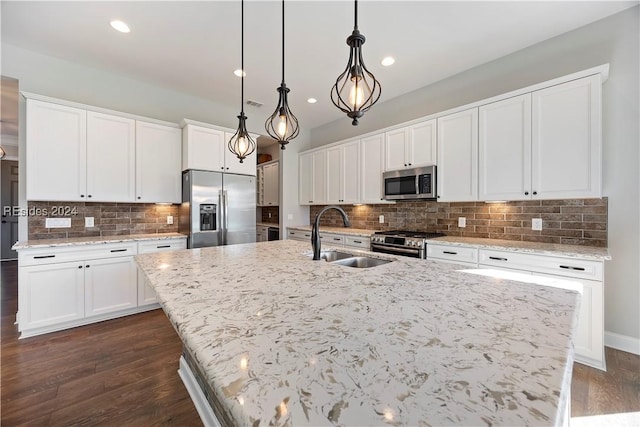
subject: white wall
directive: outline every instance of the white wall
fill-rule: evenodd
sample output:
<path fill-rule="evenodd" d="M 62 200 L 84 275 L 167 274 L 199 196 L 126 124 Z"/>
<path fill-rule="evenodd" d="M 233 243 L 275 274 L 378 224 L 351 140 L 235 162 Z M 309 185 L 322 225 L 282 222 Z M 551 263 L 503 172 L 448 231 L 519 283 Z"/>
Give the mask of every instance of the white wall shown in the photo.
<path fill-rule="evenodd" d="M 640 199 L 639 104 L 640 92 L 639 23 L 640 7 L 636 6 L 613 16 L 540 43 L 405 95 L 374 106 L 355 127 L 345 118 L 311 130 L 311 146 L 315 147 L 438 112 L 602 64 L 610 62 L 610 77 L 603 87 L 603 151 L 604 163 L 603 191 L 609 200 L 608 244 L 613 260 L 606 263 L 605 288 L 605 330 L 609 332 L 606 338 L 608 344 L 640 353 Z"/>

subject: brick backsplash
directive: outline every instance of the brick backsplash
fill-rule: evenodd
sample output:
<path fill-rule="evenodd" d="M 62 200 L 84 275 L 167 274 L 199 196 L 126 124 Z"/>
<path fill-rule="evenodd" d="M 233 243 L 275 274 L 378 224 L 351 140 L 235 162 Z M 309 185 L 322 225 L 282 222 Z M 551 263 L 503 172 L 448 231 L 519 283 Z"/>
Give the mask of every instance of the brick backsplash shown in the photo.
<path fill-rule="evenodd" d="M 503 203 L 410 201 L 384 205 L 342 206 L 348 215 L 354 228 L 377 230 L 398 230 L 437 231 L 452 236 L 477 237 L 483 238 L 607 247 L 607 212 L 608 198 L 594 199 L 549 200 L 508 202 Z M 342 218 L 336 211 L 326 211 L 321 220 L 321 225 L 342 227 Z M 541 231 L 531 231 L 531 218 L 542 218 L 543 226 Z M 312 224 L 316 215 L 325 206 L 310 206 L 310 220 Z M 466 217 L 466 228 L 458 228 L 458 217 Z M 378 223 L 379 215 L 384 215 L 384 224 Z"/>
<path fill-rule="evenodd" d="M 28 233 L 29 240 L 80 237 L 99 237 L 119 235 L 168 233 L 178 231 L 178 205 L 167 205 L 124 203 L 111 203 L 29 202 Z M 45 228 L 45 218 L 71 218 L 71 228 Z M 94 227 L 85 228 L 85 217 L 94 217 Z M 170 225 L 165 222 L 168 215 L 173 215 L 175 224 Z"/>
<path fill-rule="evenodd" d="M 279 222 L 279 207 L 277 206 L 271 206 L 269 207 L 262 207 L 262 222 L 265 223 L 271 223 L 278 224 Z M 269 217 L 269 214 L 271 214 L 271 217 Z"/>

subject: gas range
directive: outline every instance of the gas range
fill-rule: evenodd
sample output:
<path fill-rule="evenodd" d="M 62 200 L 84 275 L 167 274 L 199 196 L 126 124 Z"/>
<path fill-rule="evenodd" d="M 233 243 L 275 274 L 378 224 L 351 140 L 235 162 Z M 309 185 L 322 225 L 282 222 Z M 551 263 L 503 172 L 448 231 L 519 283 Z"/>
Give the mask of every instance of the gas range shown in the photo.
<path fill-rule="evenodd" d="M 426 258 L 426 239 L 444 236 L 442 233 L 395 230 L 391 231 L 381 231 L 374 233 L 371 237 L 371 251 L 420 258 Z"/>

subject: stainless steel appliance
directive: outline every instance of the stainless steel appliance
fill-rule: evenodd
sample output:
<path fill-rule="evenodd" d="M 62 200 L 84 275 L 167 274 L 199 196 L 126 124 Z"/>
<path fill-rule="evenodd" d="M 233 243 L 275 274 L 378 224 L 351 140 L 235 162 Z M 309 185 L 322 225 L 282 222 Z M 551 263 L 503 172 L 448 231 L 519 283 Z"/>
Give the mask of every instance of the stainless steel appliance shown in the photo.
<path fill-rule="evenodd" d="M 384 193 L 384 199 L 388 200 L 419 199 L 436 199 L 436 165 L 430 166 L 386 172 L 383 173 L 382 182 Z"/>
<path fill-rule="evenodd" d="M 255 177 L 242 175 L 196 170 L 183 171 L 182 201 L 180 213 L 179 231 L 188 236 L 187 243 L 188 248 L 194 248 L 242 243 L 255 242 L 256 234 L 256 186 Z"/>
<path fill-rule="evenodd" d="M 426 239 L 444 236 L 442 233 L 407 231 L 382 231 L 374 233 L 371 237 L 371 251 L 396 255 L 400 255 L 423 259 L 426 258 Z"/>
<path fill-rule="evenodd" d="M 268 227 L 268 241 L 279 240 L 279 228 L 275 227 Z"/>

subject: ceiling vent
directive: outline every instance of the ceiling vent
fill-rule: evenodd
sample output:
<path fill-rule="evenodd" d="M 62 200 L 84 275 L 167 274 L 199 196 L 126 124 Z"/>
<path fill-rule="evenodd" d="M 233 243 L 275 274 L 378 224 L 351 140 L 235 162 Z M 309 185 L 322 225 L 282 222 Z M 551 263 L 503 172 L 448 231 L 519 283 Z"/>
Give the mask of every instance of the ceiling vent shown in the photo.
<path fill-rule="evenodd" d="M 247 105 L 255 107 L 261 107 L 265 104 L 252 100 L 247 100 L 246 103 Z"/>

